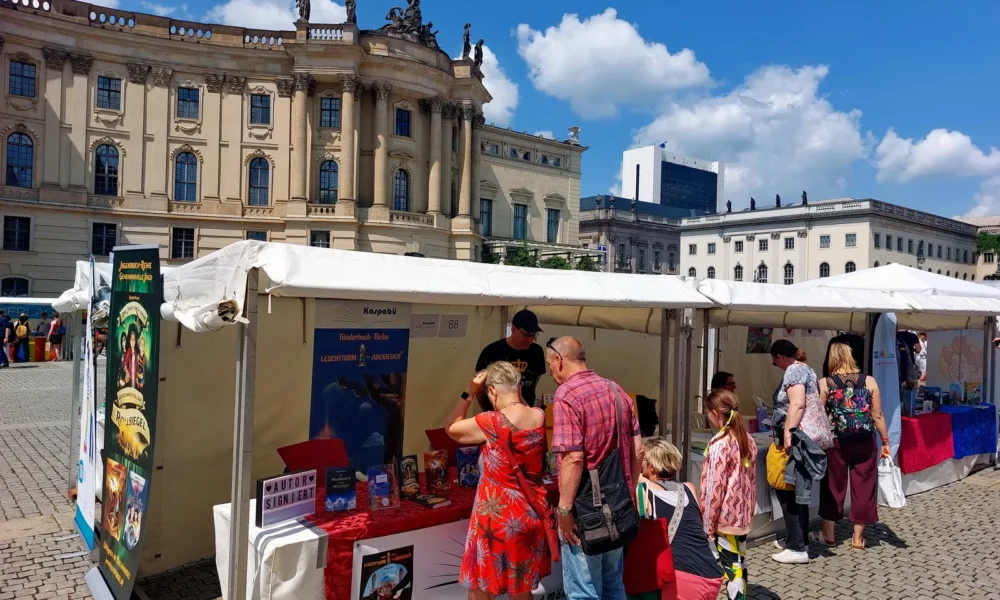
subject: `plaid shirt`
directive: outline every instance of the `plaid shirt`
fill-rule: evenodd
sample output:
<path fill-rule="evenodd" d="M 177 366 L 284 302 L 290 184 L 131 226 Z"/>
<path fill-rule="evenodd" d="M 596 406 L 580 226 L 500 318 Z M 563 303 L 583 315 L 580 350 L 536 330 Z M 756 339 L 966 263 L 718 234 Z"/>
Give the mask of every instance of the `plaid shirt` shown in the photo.
<path fill-rule="evenodd" d="M 624 474 L 631 488 L 636 484 L 630 469 L 634 450 L 633 437 L 639 435 L 640 431 L 630 398 L 618 384 L 602 377 L 590 369 L 575 374 L 557 388 L 554 396 L 552 452 L 560 454 L 583 451 L 587 470 L 594 469 L 606 458 L 613 448 L 614 428 L 616 417 L 615 396 L 610 386 L 617 388 L 622 404 L 622 420 L 619 424 L 618 441 Z"/>

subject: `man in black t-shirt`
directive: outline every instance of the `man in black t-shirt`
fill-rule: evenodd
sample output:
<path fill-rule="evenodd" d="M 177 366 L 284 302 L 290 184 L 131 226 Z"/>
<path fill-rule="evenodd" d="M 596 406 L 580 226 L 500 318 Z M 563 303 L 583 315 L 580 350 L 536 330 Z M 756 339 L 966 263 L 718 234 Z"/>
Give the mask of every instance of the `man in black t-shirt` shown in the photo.
<path fill-rule="evenodd" d="M 490 344 L 483 349 L 476 364 L 476 372 L 481 371 L 494 362 L 507 361 L 514 365 L 521 373 L 521 394 L 528 406 L 536 406 L 536 386 L 540 378 L 547 370 L 544 351 L 535 341 L 541 331 L 536 315 L 528 310 L 521 310 L 513 316 L 510 336 Z"/>

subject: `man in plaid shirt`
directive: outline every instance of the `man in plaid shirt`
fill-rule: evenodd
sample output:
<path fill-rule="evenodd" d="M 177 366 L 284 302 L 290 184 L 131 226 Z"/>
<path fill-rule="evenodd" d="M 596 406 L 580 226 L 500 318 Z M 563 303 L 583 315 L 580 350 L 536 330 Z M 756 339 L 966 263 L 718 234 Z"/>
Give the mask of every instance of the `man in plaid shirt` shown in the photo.
<path fill-rule="evenodd" d="M 642 456 L 640 429 L 629 397 L 617 383 L 601 377 L 587 367 L 585 351 L 581 342 L 573 336 L 550 340 L 546 347 L 547 366 L 553 378 L 559 386 L 554 396 L 552 451 L 559 454 L 559 482 L 560 498 L 558 507 L 564 586 L 567 597 L 576 600 L 622 600 L 626 598 L 621 572 L 622 550 L 618 549 L 601 555 L 589 556 L 584 554 L 577 536 L 573 505 L 584 470 L 596 469 L 612 450 L 617 439 L 624 474 L 630 489 L 634 490 Z M 616 435 L 616 399 L 614 388 L 622 401 L 622 418 Z"/>

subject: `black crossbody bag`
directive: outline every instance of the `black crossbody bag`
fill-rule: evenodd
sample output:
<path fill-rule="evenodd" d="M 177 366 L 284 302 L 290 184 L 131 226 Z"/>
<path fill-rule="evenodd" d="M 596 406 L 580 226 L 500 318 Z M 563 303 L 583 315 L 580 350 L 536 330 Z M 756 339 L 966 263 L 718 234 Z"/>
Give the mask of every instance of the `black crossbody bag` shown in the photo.
<path fill-rule="evenodd" d="M 585 472 L 581 478 L 574 504 L 577 534 L 585 555 L 597 555 L 621 548 L 638 535 L 640 519 L 632 498 L 631 488 L 625 478 L 620 447 L 619 432 L 622 419 L 622 399 L 616 387 L 609 380 L 608 385 L 615 398 L 616 412 L 613 449 L 597 468 Z"/>

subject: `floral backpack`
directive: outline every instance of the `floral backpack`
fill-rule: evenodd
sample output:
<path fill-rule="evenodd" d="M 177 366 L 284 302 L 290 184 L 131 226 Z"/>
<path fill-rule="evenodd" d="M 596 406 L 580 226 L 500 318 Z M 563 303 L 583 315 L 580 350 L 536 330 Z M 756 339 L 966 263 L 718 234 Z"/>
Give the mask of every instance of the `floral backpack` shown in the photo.
<path fill-rule="evenodd" d="M 831 375 L 828 379 L 827 410 L 834 428 L 838 435 L 874 434 L 875 430 L 874 422 L 871 415 L 872 405 L 872 393 L 866 386 L 866 375 L 862 373 L 857 375 L 857 381 L 846 380 L 838 375 Z"/>

